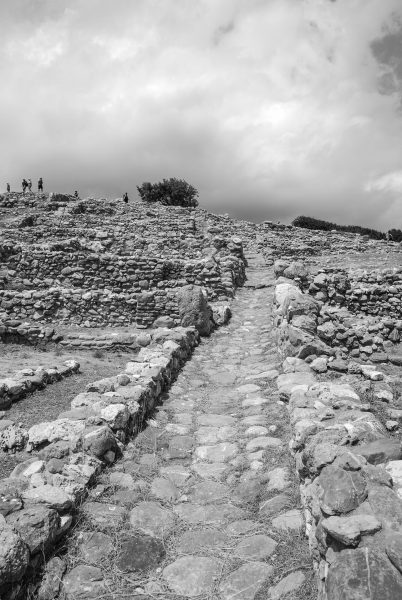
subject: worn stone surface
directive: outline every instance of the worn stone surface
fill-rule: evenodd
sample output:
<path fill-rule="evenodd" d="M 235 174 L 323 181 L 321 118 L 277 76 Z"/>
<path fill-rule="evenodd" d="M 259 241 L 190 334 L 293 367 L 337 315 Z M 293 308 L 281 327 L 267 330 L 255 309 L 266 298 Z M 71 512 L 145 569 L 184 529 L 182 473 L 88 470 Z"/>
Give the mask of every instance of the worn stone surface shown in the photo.
<path fill-rule="evenodd" d="M 68 600 L 84 600 L 95 599 L 100 597 L 111 600 L 111 596 L 107 591 L 104 582 L 102 570 L 94 566 L 78 565 L 71 570 L 63 579 L 63 589 Z"/>
<path fill-rule="evenodd" d="M 164 559 L 165 553 L 163 544 L 158 540 L 151 537 L 150 536 L 131 536 L 123 539 L 117 559 L 116 566 L 123 572 L 141 572 L 155 567 Z"/>
<path fill-rule="evenodd" d="M 142 502 L 133 508 L 130 514 L 130 523 L 133 528 L 142 532 L 147 535 L 158 537 L 162 537 L 170 532 L 174 523 L 174 516 L 169 510 L 162 508 L 157 502 Z"/>
<path fill-rule="evenodd" d="M 239 543 L 234 552 L 238 556 L 244 559 L 253 560 L 260 560 L 268 558 L 275 550 L 277 543 L 271 538 L 265 535 L 255 535 L 246 538 Z"/>
<path fill-rule="evenodd" d="M 330 568 L 326 583 L 326 589 L 328 600 L 364 600 L 368 598 L 377 598 L 385 600 L 393 600 L 402 596 L 402 577 L 389 561 L 385 554 L 369 548 L 360 548 L 355 550 L 346 550 L 341 552 Z"/>
<path fill-rule="evenodd" d="M 195 597 L 202 594 L 207 594 L 212 591 L 214 584 L 220 573 L 221 567 L 220 561 L 201 556 L 193 557 L 189 556 L 180 558 L 166 567 L 163 571 L 162 575 L 170 587 L 175 593 L 190 597 Z"/>
<path fill-rule="evenodd" d="M 240 598 L 244 600 L 253 600 L 258 591 L 262 585 L 273 572 L 273 567 L 262 562 L 248 562 L 231 573 L 221 584 L 219 590 L 223 600 L 236 600 Z"/>

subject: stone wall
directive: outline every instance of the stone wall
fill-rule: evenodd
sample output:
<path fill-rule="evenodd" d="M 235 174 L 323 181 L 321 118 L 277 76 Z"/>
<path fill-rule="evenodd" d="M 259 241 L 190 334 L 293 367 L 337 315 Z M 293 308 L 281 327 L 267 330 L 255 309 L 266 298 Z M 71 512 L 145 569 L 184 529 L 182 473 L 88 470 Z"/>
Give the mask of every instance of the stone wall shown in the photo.
<path fill-rule="evenodd" d="M 233 254 L 220 254 L 200 260 L 167 260 L 144 255 L 140 256 L 124 257 L 107 255 L 42 251 L 7 255 L 1 266 L 0 277 L 2 276 L 4 289 L 0 290 L 0 319 L 26 319 L 44 323 L 55 323 L 83 324 L 90 327 L 137 324 L 150 327 L 158 316 L 167 315 L 178 321 L 178 314 L 176 295 L 177 289 L 189 284 L 201 285 L 206 290 L 210 301 L 232 297 L 237 286 L 242 285 L 245 279 L 244 261 Z M 3 246 L 3 256 L 9 250 L 9 246 Z M 236 248 L 241 249 L 240 240 Z"/>
<path fill-rule="evenodd" d="M 33 588 L 29 585 L 46 557 L 50 556 L 54 545 L 72 528 L 75 511 L 86 496 L 88 488 L 103 469 L 118 457 L 126 441 L 137 432 L 162 392 L 167 388 L 177 372 L 190 355 L 199 338 L 196 329 L 179 327 L 175 329 L 158 329 L 153 332 L 151 345 L 140 350 L 137 356 L 128 364 L 124 373 L 88 385 L 84 391 L 72 400 L 70 411 L 61 414 L 57 420 L 32 426 L 25 434 L 28 449 L 34 456 L 17 466 L 9 477 L 0 481 L 0 510 L 3 520 L 0 536 L 0 595 L 3 600 L 21 600 L 28 597 Z"/>
<path fill-rule="evenodd" d="M 61 365 L 50 368 L 39 367 L 35 369 L 26 368 L 9 377 L 0 379 L 0 411 L 10 407 L 12 403 L 39 389 L 43 389 L 47 385 L 78 372 L 80 366 L 78 362 L 74 360 L 68 360 Z M 1 424 L 4 429 L 4 421 L 2 419 Z"/>
<path fill-rule="evenodd" d="M 293 432 L 291 445 L 301 482 L 301 491 L 306 517 L 307 533 L 319 580 L 319 600 L 354 600 L 358 597 L 371 598 L 402 598 L 402 446 L 399 437 L 390 437 L 384 425 L 374 413 L 362 390 L 368 389 L 365 382 L 370 381 L 372 393 L 385 402 L 393 402 L 391 380 L 375 367 L 354 362 L 346 364 L 347 374 L 336 381 L 326 378 L 327 366 L 339 359 L 328 356 L 334 351 L 317 338 L 316 327 L 320 304 L 299 288 L 296 282 L 284 277 L 278 279 L 275 293 L 275 323 L 277 327 L 279 348 L 284 359 L 283 366 L 284 373 L 278 377 L 278 387 L 281 399 L 287 403 Z M 303 358 L 313 359 L 308 365 Z"/>
<path fill-rule="evenodd" d="M 377 316 L 385 316 L 392 319 L 402 320 L 402 267 L 393 269 L 380 269 L 371 271 L 361 270 L 349 271 L 338 269 L 323 269 L 313 278 L 309 288 L 310 293 L 317 299 L 335 305 L 344 306 L 353 313 L 362 313 Z"/>

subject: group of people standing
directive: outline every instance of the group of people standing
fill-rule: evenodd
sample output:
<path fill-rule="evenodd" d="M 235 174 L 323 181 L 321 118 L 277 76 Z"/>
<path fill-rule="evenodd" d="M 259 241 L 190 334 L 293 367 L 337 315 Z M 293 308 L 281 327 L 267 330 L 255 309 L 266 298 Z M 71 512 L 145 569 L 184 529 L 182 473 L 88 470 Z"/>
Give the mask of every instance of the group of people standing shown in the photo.
<path fill-rule="evenodd" d="M 22 190 L 24 195 L 26 191 L 27 190 L 32 193 L 32 183 L 31 179 L 26 180 L 28 179 L 23 178 L 22 183 Z M 38 193 L 43 191 L 43 180 L 41 176 L 38 180 Z M 11 192 L 11 188 L 9 183 L 7 183 L 6 188 L 8 193 L 10 193 Z"/>

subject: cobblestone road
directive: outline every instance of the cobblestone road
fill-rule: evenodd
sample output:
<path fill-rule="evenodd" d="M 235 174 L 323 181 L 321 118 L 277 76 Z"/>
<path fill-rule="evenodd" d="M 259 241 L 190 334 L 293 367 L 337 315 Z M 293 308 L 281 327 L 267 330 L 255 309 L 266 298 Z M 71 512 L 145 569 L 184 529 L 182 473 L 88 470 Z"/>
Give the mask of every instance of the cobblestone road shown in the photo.
<path fill-rule="evenodd" d="M 304 526 L 293 460 L 288 450 L 289 432 L 286 406 L 279 400 L 275 384 L 280 368 L 272 334 L 271 316 L 273 275 L 258 256 L 249 256 L 248 282 L 233 301 L 233 316 L 230 323 L 202 342 L 184 368 L 148 427 L 128 446 L 123 458 L 109 473 L 103 485 L 98 486 L 84 507 L 86 518 L 70 542 L 69 559 L 70 570 L 63 579 L 67 597 L 82 598 L 195 598 L 214 600 L 313 599 L 316 595 L 307 543 L 303 534 Z"/>

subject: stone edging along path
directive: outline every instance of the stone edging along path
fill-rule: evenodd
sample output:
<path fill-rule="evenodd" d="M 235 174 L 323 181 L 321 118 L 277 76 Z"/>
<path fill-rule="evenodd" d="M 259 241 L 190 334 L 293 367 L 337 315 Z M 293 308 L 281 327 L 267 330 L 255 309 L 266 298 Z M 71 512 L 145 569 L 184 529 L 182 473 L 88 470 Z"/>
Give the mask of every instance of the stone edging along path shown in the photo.
<path fill-rule="evenodd" d="M 43 558 L 71 527 L 75 510 L 86 496 L 88 487 L 106 466 L 112 464 L 121 453 L 128 438 L 139 430 L 147 414 L 154 406 L 156 400 L 168 386 L 199 341 L 199 333 L 192 327 L 178 327 L 174 329 L 159 329 L 153 334 L 154 346 L 142 349 L 128 364 L 124 373 L 89 384 L 85 391 L 72 400 L 70 410 L 54 421 L 35 425 L 28 430 L 27 450 L 37 452 L 33 458 L 19 464 L 9 477 L 0 481 L 0 596 L 3 600 L 25 598 L 26 585 L 33 577 Z"/>
<path fill-rule="evenodd" d="M 400 440 L 389 437 L 383 425 L 370 410 L 370 406 L 357 392 L 360 369 L 337 382 L 332 380 L 323 381 L 324 375 L 317 376 L 303 358 L 328 354 L 327 348 L 312 335 L 311 325 L 318 311 L 315 300 L 300 290 L 296 282 L 281 276 L 276 283 L 274 302 L 278 345 L 284 359 L 283 366 L 284 373 L 278 377 L 277 384 L 281 399 L 287 400 L 293 435 L 290 447 L 295 457 L 301 483 L 301 492 L 306 518 L 306 529 L 318 576 L 320 600 L 355 600 L 359 598 L 388 600 L 402 598 L 402 453 Z M 365 376 L 380 383 L 384 377 L 377 367 L 365 367 Z"/>

